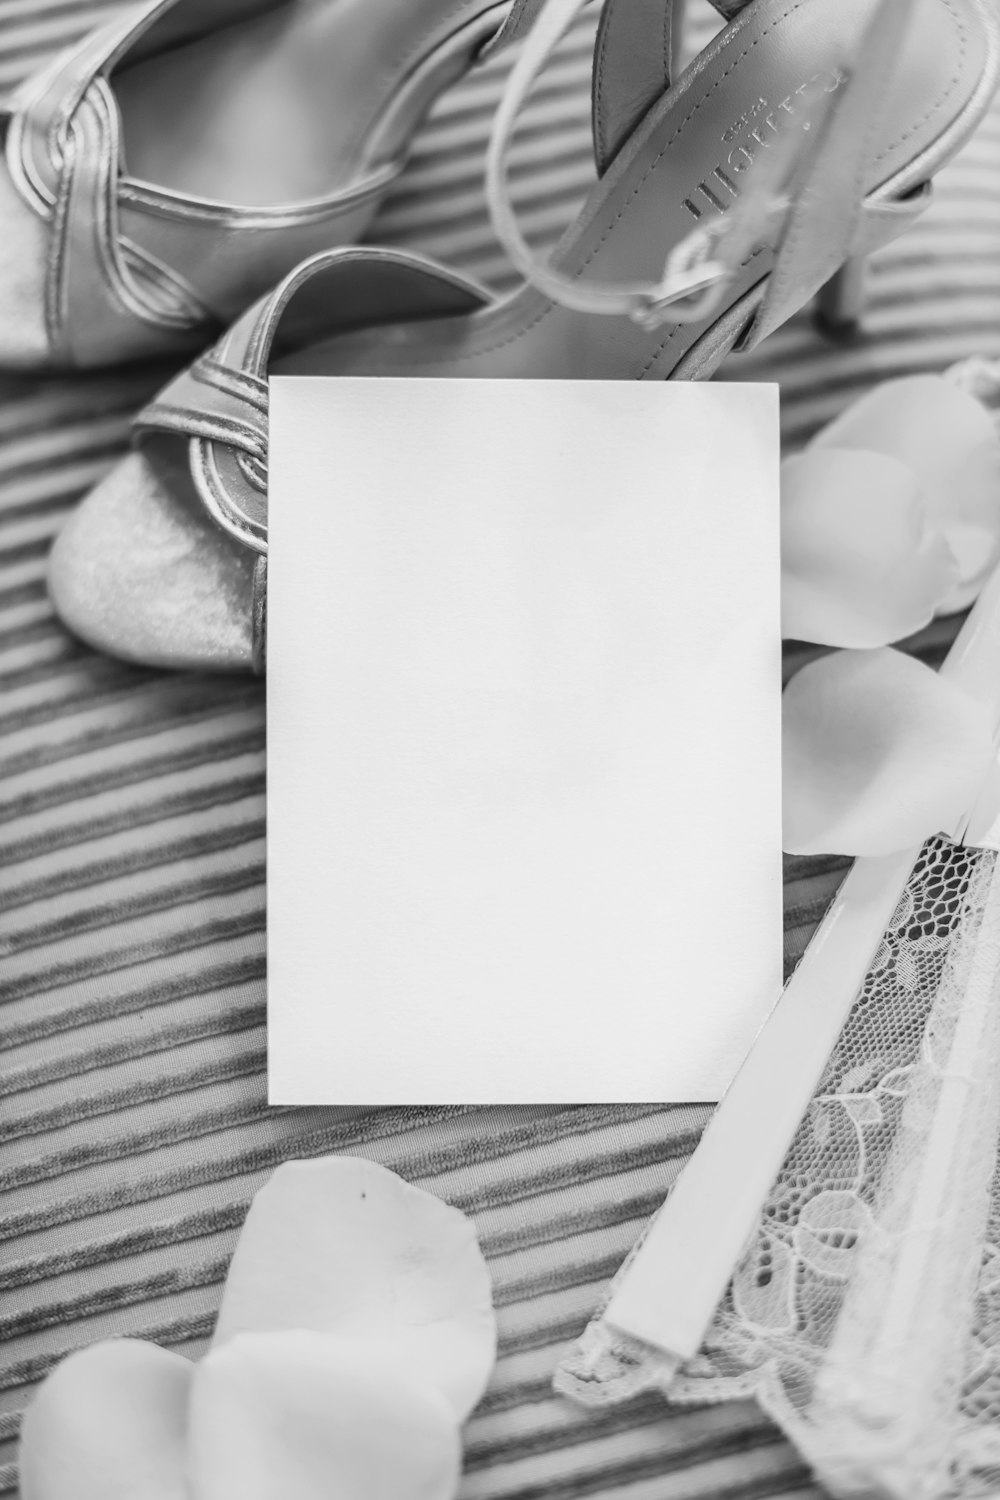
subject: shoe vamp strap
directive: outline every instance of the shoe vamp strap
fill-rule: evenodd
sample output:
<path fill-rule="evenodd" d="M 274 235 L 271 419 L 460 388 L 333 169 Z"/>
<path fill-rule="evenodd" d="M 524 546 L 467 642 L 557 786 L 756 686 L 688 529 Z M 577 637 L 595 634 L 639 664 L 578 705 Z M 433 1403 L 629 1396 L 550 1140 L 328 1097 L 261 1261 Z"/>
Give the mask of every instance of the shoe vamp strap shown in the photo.
<path fill-rule="evenodd" d="M 489 294 L 475 282 L 418 254 L 365 247 L 347 247 L 321 253 L 294 269 L 271 292 L 234 323 L 220 342 L 174 378 L 136 418 L 136 435 L 167 434 L 187 441 L 194 492 L 214 521 L 247 548 L 264 554 L 267 546 L 268 372 L 273 352 L 291 353 L 300 342 L 309 343 L 379 321 L 406 321 L 470 313 L 488 302 Z"/>

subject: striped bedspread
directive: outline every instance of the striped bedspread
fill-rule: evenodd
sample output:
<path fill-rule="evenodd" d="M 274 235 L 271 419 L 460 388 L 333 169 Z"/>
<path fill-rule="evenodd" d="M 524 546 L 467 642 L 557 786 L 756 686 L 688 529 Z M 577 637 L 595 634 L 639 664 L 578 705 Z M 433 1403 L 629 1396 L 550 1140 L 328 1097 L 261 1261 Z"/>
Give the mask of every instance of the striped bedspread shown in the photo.
<path fill-rule="evenodd" d="M 45 552 L 66 511 L 125 447 L 131 413 L 165 378 L 160 365 L 80 378 L 0 378 L 0 1071 L 0 1489 L 14 1490 L 18 1419 L 35 1383 L 65 1352 L 110 1335 L 143 1335 L 197 1357 L 210 1333 L 227 1263 L 250 1196 L 280 1160 L 334 1151 L 365 1153 L 460 1205 L 475 1218 L 494 1275 L 503 1343 L 494 1382 L 468 1428 L 463 1500 L 744 1500 L 817 1495 L 799 1458 L 751 1403 L 673 1412 L 655 1399 L 594 1416 L 553 1397 L 549 1379 L 562 1347 L 580 1330 L 606 1282 L 695 1145 L 710 1111 L 704 1106 L 380 1110 L 273 1110 L 265 1104 L 264 688 L 258 682 L 147 672 L 98 657 L 67 636 L 53 618 L 44 589 Z M 941 367 L 972 352 L 1000 356 L 1000 112 L 940 179 L 936 206 L 907 238 L 878 259 L 864 335 L 838 348 L 822 343 L 802 316 L 751 359 L 729 362 L 723 378 L 781 379 L 786 436 L 796 442 L 877 377 Z M 440 102 L 372 238 L 422 248 L 502 287 L 510 278 L 488 227 L 480 187 L 481 152 L 506 61 L 483 68 Z M 531 108 L 517 153 L 517 194 L 532 235 L 544 243 L 566 222 L 589 182 L 589 19 L 570 36 Z M 0 0 L 0 91 L 57 46 L 115 7 L 77 0 Z M 786 861 L 786 961 L 793 966 L 845 869 L 840 860 Z M 720 849 L 715 889 L 720 933 L 733 896 Z M 912 645 L 935 662 L 950 639 L 946 623 Z"/>

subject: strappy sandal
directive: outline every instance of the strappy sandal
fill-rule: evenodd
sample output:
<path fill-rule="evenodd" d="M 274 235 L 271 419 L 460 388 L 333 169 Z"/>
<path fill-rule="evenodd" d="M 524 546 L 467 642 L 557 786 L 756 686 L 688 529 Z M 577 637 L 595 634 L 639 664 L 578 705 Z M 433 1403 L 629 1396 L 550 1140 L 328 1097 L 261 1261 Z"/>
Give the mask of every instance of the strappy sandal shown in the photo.
<path fill-rule="evenodd" d="M 502 193 L 503 156 L 517 105 L 580 0 L 520 0 L 507 24 L 515 32 L 542 11 L 510 80 L 490 151 L 490 181 L 499 227 L 529 281 L 517 294 L 496 302 L 474 283 L 414 255 L 362 249 L 322 254 L 300 267 L 138 417 L 136 449 L 84 502 L 56 541 L 49 580 L 56 607 L 70 628 L 102 650 L 148 664 L 263 670 L 266 638 L 267 373 L 659 379 L 705 377 L 733 346 L 752 348 L 852 260 L 891 239 L 927 205 L 931 174 L 963 143 L 991 100 L 998 73 L 997 23 L 989 0 L 727 0 L 736 16 L 671 88 L 665 79 L 664 29 L 675 12 L 668 0 L 606 0 L 597 42 L 593 115 L 600 182 L 549 264 L 539 263 L 519 238 Z"/>
<path fill-rule="evenodd" d="M 358 239 L 401 169 L 408 140 L 434 98 L 466 69 L 477 50 L 497 31 L 510 5 L 499 0 L 206 0 L 146 0 L 129 6 L 25 81 L 0 112 L 0 269 L 0 364 L 19 367 L 92 366 L 153 354 L 187 354 L 204 345 L 304 256 Z"/>

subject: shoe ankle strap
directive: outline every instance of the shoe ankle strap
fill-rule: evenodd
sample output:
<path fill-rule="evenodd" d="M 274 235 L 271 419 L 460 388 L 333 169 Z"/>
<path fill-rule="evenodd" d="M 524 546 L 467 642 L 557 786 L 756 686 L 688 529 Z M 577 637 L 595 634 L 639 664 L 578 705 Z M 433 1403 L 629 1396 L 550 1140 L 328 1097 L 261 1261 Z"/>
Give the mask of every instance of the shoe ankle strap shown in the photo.
<path fill-rule="evenodd" d="M 511 73 L 494 120 L 486 161 L 486 194 L 495 231 L 515 268 L 550 299 L 582 314 L 626 315 L 650 330 L 665 322 L 698 321 L 710 314 L 734 270 L 773 228 L 775 219 L 788 216 L 788 184 L 809 143 L 819 135 L 830 101 L 822 94 L 805 107 L 795 125 L 748 170 L 740 200 L 720 219 L 695 229 L 669 252 L 660 281 L 612 285 L 591 283 L 563 274 L 557 266 L 537 255 L 523 235 L 507 190 L 506 167 L 508 152 L 523 102 L 557 46 L 587 0 L 522 0 L 507 21 L 517 32 L 530 15 L 534 23 Z M 747 0 L 730 0 L 730 10 L 743 9 Z M 669 0 L 659 0 L 660 13 L 672 7 Z"/>
<path fill-rule="evenodd" d="M 513 0 L 505 21 L 480 55 L 486 57 L 510 43 L 521 40 L 532 27 L 539 13 L 544 7 L 546 0 Z M 727 20 L 731 20 L 753 0 L 708 0 L 714 9 Z M 657 0 L 661 13 L 673 14 L 679 30 L 680 14 L 684 9 L 687 0 Z M 616 0 L 603 0 L 603 10 L 605 15 L 616 8 Z M 617 0 L 617 4 L 635 7 L 639 4 L 639 0 Z M 581 0 L 581 6 L 588 0 Z"/>
<path fill-rule="evenodd" d="M 604 174 L 619 149 L 650 105 L 670 86 L 678 65 L 687 0 L 603 0 L 594 48 L 592 104 L 594 153 L 599 176 Z M 543 7 L 543 0 L 514 0 L 503 25 L 481 55 L 485 56 L 527 36 Z M 709 0 L 728 21 L 752 0 Z"/>
<path fill-rule="evenodd" d="M 534 251 L 522 233 L 507 190 L 506 161 L 520 110 L 533 84 L 587 0 L 520 0 L 506 23 L 518 33 L 530 17 L 534 21 L 496 114 L 486 162 L 487 198 L 496 233 L 516 269 L 550 299 L 580 313 L 628 316 L 645 328 L 701 320 L 712 314 L 737 268 L 764 242 L 780 246 L 765 301 L 753 322 L 749 341 L 755 343 L 786 317 L 789 298 L 800 306 L 859 244 L 867 250 L 905 225 L 927 200 L 915 199 L 912 211 L 897 203 L 872 203 L 875 224 L 869 227 L 864 182 L 873 148 L 873 134 L 885 96 L 885 80 L 905 32 L 911 0 L 879 0 L 855 58 L 842 60 L 839 88 L 805 99 L 793 125 L 746 171 L 739 199 L 719 218 L 695 229 L 668 254 L 662 279 L 657 283 L 597 284 L 569 276 Z M 712 0 L 718 10 L 736 14 L 748 0 Z"/>

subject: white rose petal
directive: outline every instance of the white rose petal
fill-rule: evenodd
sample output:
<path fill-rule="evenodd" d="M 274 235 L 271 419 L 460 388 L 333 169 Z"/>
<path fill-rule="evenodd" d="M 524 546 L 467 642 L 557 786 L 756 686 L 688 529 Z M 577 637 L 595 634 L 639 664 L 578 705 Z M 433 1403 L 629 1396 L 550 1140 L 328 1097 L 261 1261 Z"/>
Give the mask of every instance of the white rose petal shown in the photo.
<path fill-rule="evenodd" d="M 874 647 L 898 640 L 926 625 L 956 585 L 957 573 L 951 550 L 939 532 L 929 526 L 916 476 L 897 460 L 880 453 L 815 448 L 784 461 L 781 476 L 782 635 L 787 638 L 848 647 Z"/>
<path fill-rule="evenodd" d="M 936 614 L 950 614 L 968 608 L 976 599 L 1000 559 L 1000 535 L 983 526 L 961 521 L 950 521 L 940 527 L 940 534 L 947 543 L 957 563 L 957 581 L 952 591 L 941 600 Z"/>
<path fill-rule="evenodd" d="M 20 1478 L 22 1500 L 188 1500 L 183 1467 L 187 1409 L 194 1368 L 191 1362 L 174 1353 L 139 1340 L 119 1339 L 98 1343 L 65 1359 L 40 1387 L 26 1413 L 21 1433 Z"/>
<path fill-rule="evenodd" d="M 216 1349 L 239 1332 L 300 1328 L 372 1341 L 391 1354 L 399 1368 L 444 1392 L 463 1421 L 483 1393 L 495 1360 L 496 1334 L 490 1279 L 471 1222 L 459 1211 L 372 1162 L 358 1158 L 334 1157 L 283 1164 L 255 1197 L 230 1268 L 214 1339 Z"/>
<path fill-rule="evenodd" d="M 461 1450 L 455 1413 L 447 1400 L 434 1387 L 420 1385 L 364 1345 L 305 1330 L 241 1335 L 213 1349 L 197 1368 L 192 1396 L 188 1456 L 190 1500 L 352 1500 L 453 1500 L 460 1477 Z"/>
<path fill-rule="evenodd" d="M 835 448 L 877 451 L 900 460 L 918 477 L 930 520 L 938 525 L 960 563 L 959 579 L 966 587 L 947 600 L 942 612 L 968 604 L 1000 556 L 1000 443 L 993 420 L 979 401 L 943 377 L 927 374 L 883 382 L 850 406 L 814 439 L 810 450 Z"/>
<path fill-rule="evenodd" d="M 1000 492 L 985 493 L 992 467 L 981 460 L 992 451 L 1000 463 L 1000 445 L 992 418 L 980 402 L 945 378 L 928 373 L 882 382 L 849 406 L 814 438 L 810 448 L 845 448 L 881 452 L 901 461 L 917 474 L 935 513 L 960 513 L 971 519 L 979 507 L 994 517 L 1000 509 Z M 972 490 L 963 492 L 960 481 L 970 460 L 974 458 Z"/>
<path fill-rule="evenodd" d="M 835 652 L 805 666 L 790 682 L 783 696 L 783 847 L 792 854 L 830 853 L 880 855 L 915 846 L 938 831 L 950 831 L 974 801 L 994 757 L 991 714 L 958 686 L 902 652 L 886 649 Z"/>

